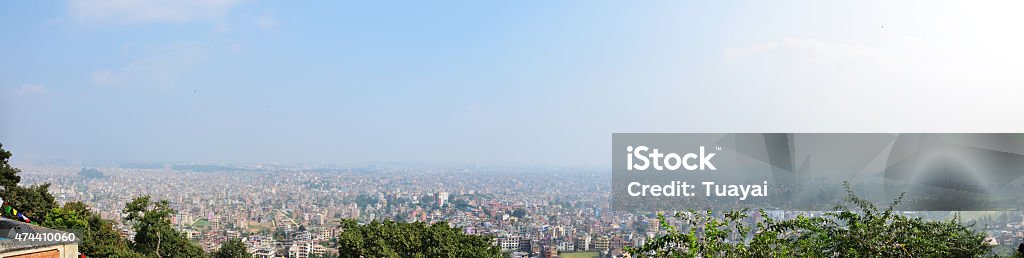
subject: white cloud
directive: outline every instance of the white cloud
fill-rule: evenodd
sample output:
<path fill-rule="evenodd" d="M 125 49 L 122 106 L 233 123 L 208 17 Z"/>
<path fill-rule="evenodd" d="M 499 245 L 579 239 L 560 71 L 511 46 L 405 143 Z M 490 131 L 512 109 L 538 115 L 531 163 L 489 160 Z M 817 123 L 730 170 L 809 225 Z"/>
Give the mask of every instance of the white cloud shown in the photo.
<path fill-rule="evenodd" d="M 196 43 L 184 42 L 177 42 L 158 49 L 149 55 L 135 60 L 119 68 L 113 69 L 102 69 L 94 72 L 91 80 L 93 84 L 104 86 L 157 86 L 164 87 L 172 85 L 177 79 L 179 75 L 205 56 L 202 46 Z"/>
<path fill-rule="evenodd" d="M 1024 107 L 1018 99 L 1024 92 L 1024 77 L 1015 72 L 1024 67 L 1024 58 L 1019 47 L 999 46 L 994 49 L 987 41 L 968 40 L 954 41 L 938 36 L 886 35 L 878 38 L 865 37 L 831 41 L 812 38 L 782 37 L 778 40 L 748 44 L 743 47 L 723 49 L 721 63 L 713 66 L 707 74 L 712 86 L 701 98 L 725 100 L 713 109 L 729 114 L 743 114 L 734 121 L 766 126 L 765 131 L 792 131 L 794 127 L 803 130 L 838 132 L 851 131 L 962 131 L 966 128 L 992 128 L 996 131 L 1015 124 L 1000 116 L 1009 110 L 1018 110 Z M 993 42 L 1022 42 L 1013 38 L 1002 38 Z M 676 96 L 687 93 L 680 91 Z"/>
<path fill-rule="evenodd" d="M 124 23 L 169 22 L 185 22 L 200 19 L 208 19 L 220 17 L 227 13 L 233 6 L 237 4 L 239 0 L 103 0 L 70 0 L 70 13 L 78 19 L 89 21 Z"/>
<path fill-rule="evenodd" d="M 754 44 L 744 47 L 726 49 L 723 55 L 727 65 L 735 72 L 747 72 L 775 74 L 774 78 L 783 81 L 807 81 L 802 79 L 819 77 L 828 79 L 817 84 L 822 85 L 849 85 L 853 82 L 863 83 L 883 89 L 895 85 L 925 85 L 932 90 L 958 90 L 965 86 L 1004 90 L 1003 86 L 1024 84 L 1024 78 L 1011 71 L 1024 67 L 1024 56 L 1018 47 L 1000 47 L 996 51 L 983 44 L 966 44 L 904 35 L 893 38 L 884 44 L 869 45 L 857 42 L 851 43 L 826 42 L 813 39 L 799 38 L 787 38 L 777 41 Z M 793 75 L 790 77 L 781 77 L 777 75 Z M 874 81 L 868 84 L 865 80 Z"/>
<path fill-rule="evenodd" d="M 43 85 L 35 84 L 24 84 L 18 87 L 11 88 L 5 89 L 10 93 L 18 95 L 46 95 L 51 92 L 48 88 Z"/>
<path fill-rule="evenodd" d="M 113 71 L 109 70 L 103 70 L 95 72 L 92 77 L 92 83 L 98 85 L 112 85 L 115 81 Z"/>

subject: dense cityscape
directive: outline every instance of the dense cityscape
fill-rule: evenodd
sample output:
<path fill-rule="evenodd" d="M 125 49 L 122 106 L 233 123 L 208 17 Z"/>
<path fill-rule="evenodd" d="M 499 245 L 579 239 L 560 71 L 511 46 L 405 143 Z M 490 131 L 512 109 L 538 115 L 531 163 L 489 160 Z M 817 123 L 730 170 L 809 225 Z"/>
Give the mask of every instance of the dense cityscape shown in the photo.
<path fill-rule="evenodd" d="M 23 166 L 26 183 L 52 183 L 50 189 L 59 202 L 84 201 L 105 218 L 120 222 L 123 206 L 134 197 L 145 195 L 170 201 L 177 213 L 171 222 L 208 250 L 216 249 L 221 242 L 231 238 L 244 238 L 256 257 L 311 257 L 336 254 L 332 241 L 340 219 L 414 221 L 432 222 L 446 221 L 470 234 L 494 235 L 494 243 L 513 256 L 560 252 L 621 252 L 624 245 L 635 244 L 643 238 L 636 234 L 637 223 L 647 222 L 612 212 L 608 206 L 608 175 L 600 171 L 570 170 L 523 172 L 511 169 L 483 168 L 430 168 L 403 166 L 344 168 L 294 168 L 257 166 L 250 168 L 178 165 L 162 167 L 128 166 L 113 168 L 91 168 L 52 166 Z M 131 236 L 130 229 L 122 226 L 123 234 Z"/>
<path fill-rule="evenodd" d="M 315 167 L 263 165 L 244 166 L 135 164 L 96 168 L 65 165 L 22 165 L 25 183 L 51 183 L 50 190 L 59 202 L 82 201 L 100 213 L 103 218 L 113 220 L 123 235 L 130 238 L 135 232 L 121 223 L 123 206 L 134 197 L 149 195 L 158 200 L 168 200 L 176 211 L 171 223 L 207 250 L 215 250 L 227 239 L 242 239 L 254 257 L 332 257 L 338 254 L 336 236 L 340 219 L 356 219 L 361 222 L 384 220 L 434 223 L 444 221 L 468 234 L 492 236 L 492 245 L 498 246 L 508 257 L 621 257 L 626 246 L 638 246 L 660 233 L 657 218 L 651 214 L 636 214 L 612 211 L 609 202 L 610 174 L 598 169 L 564 169 L 560 170 L 474 167 L 438 167 L 405 165 L 328 167 Z M 998 212 L 973 216 L 974 222 L 989 235 L 989 243 L 1015 247 L 1024 237 L 1020 213 Z M 817 215 L 821 213 L 773 211 L 765 214 L 777 218 L 792 217 L 796 214 Z M 941 219 L 950 213 L 920 213 L 915 215 Z"/>

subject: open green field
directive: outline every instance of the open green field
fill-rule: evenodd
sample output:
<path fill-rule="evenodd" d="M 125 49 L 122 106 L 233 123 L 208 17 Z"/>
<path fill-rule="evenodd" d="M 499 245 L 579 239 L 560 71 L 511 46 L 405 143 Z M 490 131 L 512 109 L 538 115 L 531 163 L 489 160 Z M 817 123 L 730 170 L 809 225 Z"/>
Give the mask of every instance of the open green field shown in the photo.
<path fill-rule="evenodd" d="M 572 253 L 563 253 L 559 255 L 559 257 L 566 258 L 594 258 L 599 257 L 599 253 L 597 252 L 574 252 Z"/>
<path fill-rule="evenodd" d="M 211 226 L 211 222 L 205 219 L 199 219 L 192 224 L 192 227 L 199 228 L 203 228 Z"/>

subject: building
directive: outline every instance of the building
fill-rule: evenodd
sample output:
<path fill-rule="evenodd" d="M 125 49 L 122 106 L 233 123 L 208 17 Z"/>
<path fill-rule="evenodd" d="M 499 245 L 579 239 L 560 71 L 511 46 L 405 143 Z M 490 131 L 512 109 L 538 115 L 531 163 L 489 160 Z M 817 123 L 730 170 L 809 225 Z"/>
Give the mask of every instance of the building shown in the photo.
<path fill-rule="evenodd" d="M 439 207 L 443 207 L 446 202 L 448 201 L 449 197 L 449 193 L 444 191 L 442 191 L 438 193 L 437 198 L 437 206 Z"/>
<path fill-rule="evenodd" d="M 620 236 L 616 236 L 612 237 L 609 244 L 609 248 L 613 250 L 623 250 L 623 247 L 626 246 L 626 241 Z"/>
<path fill-rule="evenodd" d="M 319 244 L 313 244 L 312 247 L 310 254 L 313 254 L 323 256 L 331 252 L 331 249 Z M 331 256 L 335 256 L 337 255 L 333 255 Z"/>
<path fill-rule="evenodd" d="M 520 240 L 518 236 L 508 236 L 500 239 L 500 247 L 503 252 L 519 251 Z"/>
<path fill-rule="evenodd" d="M 312 251 L 313 247 L 311 242 L 305 241 L 297 241 L 289 247 L 288 252 L 288 257 L 303 258 L 307 258 Z"/>
<path fill-rule="evenodd" d="M 529 238 L 525 237 L 520 237 L 520 242 L 518 250 L 520 251 L 531 252 L 534 246 L 537 246 L 537 241 L 534 239 Z"/>
<path fill-rule="evenodd" d="M 587 235 L 585 235 L 577 237 L 575 247 L 576 245 L 576 250 L 586 252 L 586 251 L 590 251 L 591 240 L 591 236 Z"/>
<path fill-rule="evenodd" d="M 558 251 L 563 252 L 575 252 L 575 246 L 573 241 L 559 241 L 559 243 L 557 247 Z"/>
<path fill-rule="evenodd" d="M 543 257 L 548 258 L 558 257 L 558 252 L 556 247 L 554 246 L 549 246 L 544 246 L 543 251 Z"/>
<path fill-rule="evenodd" d="M 267 244 L 269 245 L 265 245 L 257 247 L 253 253 L 253 257 L 256 258 L 270 258 L 275 257 L 275 254 L 273 245 Z"/>
<path fill-rule="evenodd" d="M 596 239 L 596 240 L 594 244 L 596 250 L 603 252 L 605 252 L 609 251 L 611 239 L 607 236 L 601 236 Z"/>
<path fill-rule="evenodd" d="M 73 258 L 79 256 L 77 236 L 71 233 L 50 229 L 4 218 L 0 218 L 0 257 L 8 258 Z M 32 238 L 37 237 L 41 235 L 43 239 L 38 240 Z M 31 238 L 18 240 L 22 237 L 29 237 Z"/>

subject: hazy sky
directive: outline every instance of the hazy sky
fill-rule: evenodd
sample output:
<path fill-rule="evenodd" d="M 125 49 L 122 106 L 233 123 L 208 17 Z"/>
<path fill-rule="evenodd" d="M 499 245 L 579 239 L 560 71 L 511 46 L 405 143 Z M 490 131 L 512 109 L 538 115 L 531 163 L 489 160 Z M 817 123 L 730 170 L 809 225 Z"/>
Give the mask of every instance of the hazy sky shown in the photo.
<path fill-rule="evenodd" d="M 407 1 L 313 2 L 221 0 L 197 1 L 72 0 L 68 1 L 3 1 L 0 8 L 0 142 L 21 161 L 56 159 L 138 161 L 335 163 L 393 161 L 519 165 L 608 165 L 612 132 L 1024 132 L 1024 2 L 861 1 L 840 3 L 817 1 L 697 3 L 678 1 Z"/>

